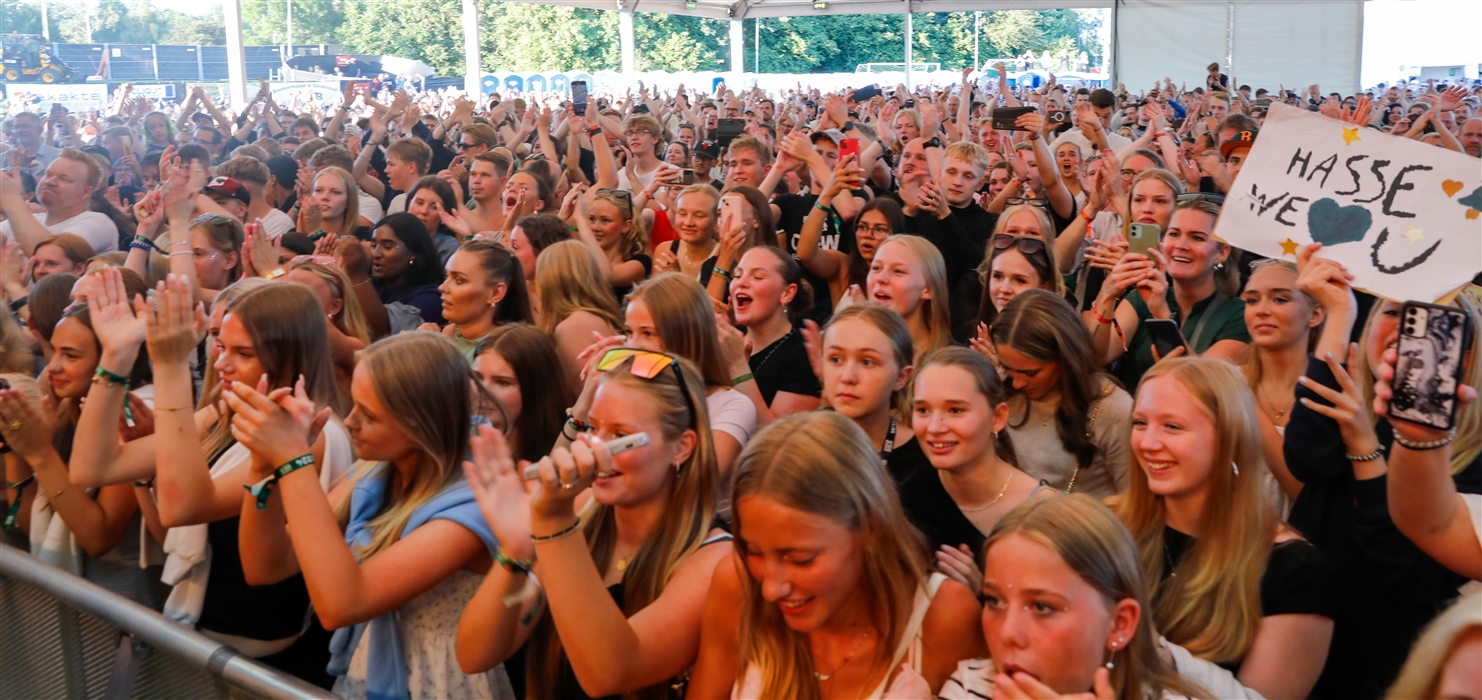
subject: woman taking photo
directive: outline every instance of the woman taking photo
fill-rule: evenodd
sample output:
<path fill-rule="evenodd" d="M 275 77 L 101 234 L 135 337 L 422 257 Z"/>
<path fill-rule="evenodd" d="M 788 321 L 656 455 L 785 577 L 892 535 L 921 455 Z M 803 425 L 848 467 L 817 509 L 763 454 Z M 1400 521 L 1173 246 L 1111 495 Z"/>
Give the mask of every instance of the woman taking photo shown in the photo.
<path fill-rule="evenodd" d="M 1115 515 L 1099 502 L 1083 494 L 1037 500 L 1009 512 L 993 531 L 986 544 L 982 624 L 991 658 L 963 661 L 938 695 L 945 700 L 968 700 L 972 698 L 1083 698 L 1094 692 L 1096 698 L 1126 700 L 1251 697 L 1228 673 L 1160 640 L 1152 624 L 1150 606 L 1135 543 Z"/>
<path fill-rule="evenodd" d="M 536 313 L 538 324 L 553 340 L 562 359 L 565 379 L 571 387 L 579 386 L 584 359 L 581 352 L 592 343 L 594 337 L 606 337 L 618 333 L 622 325 L 610 287 L 604 283 L 595 255 L 582 242 L 569 240 L 553 244 L 543 252 L 537 262 Z"/>
<path fill-rule="evenodd" d="M 1251 343 L 1241 368 L 1254 395 L 1262 438 L 1262 456 L 1281 493 L 1279 513 L 1285 514 L 1303 486 L 1288 470 L 1283 453 L 1284 433 L 1294 403 L 1298 379 L 1306 369 L 1325 318 L 1325 311 L 1315 300 L 1297 289 L 1298 276 L 1296 266 L 1286 261 L 1266 259 L 1256 263 L 1241 295 L 1247 329 L 1251 337 Z"/>
<path fill-rule="evenodd" d="M 1239 292 L 1239 279 L 1234 252 L 1229 245 L 1214 238 L 1211 233 L 1219 214 L 1219 206 L 1201 198 L 1178 204 L 1157 248 L 1149 251 L 1150 257 L 1133 253 L 1123 255 L 1110 274 L 1091 310 L 1097 321 L 1094 336 L 1097 363 L 1106 365 L 1126 356 L 1118 366 L 1118 378 L 1126 388 L 1136 387 L 1142 375 L 1159 359 L 1155 354 L 1152 335 L 1142 323 L 1150 319 L 1174 319 L 1188 344 L 1188 355 L 1206 356 L 1236 363 L 1251 339 L 1244 324 L 1242 305 L 1232 297 Z"/>
<path fill-rule="evenodd" d="M 235 383 L 225 395 L 233 413 L 232 428 L 251 452 L 251 480 L 258 483 L 253 492 L 239 495 L 241 565 L 249 583 L 259 586 L 302 577 L 317 617 L 334 634 L 329 672 L 337 677 L 334 692 L 343 697 L 510 698 L 514 695 L 502 669 L 467 675 L 456 669 L 452 631 L 459 613 L 473 596 L 497 546 L 459 467 L 469 443 L 472 409 L 469 366 L 449 341 L 435 334 L 418 332 L 385 339 L 370 347 L 357 367 L 352 387 L 355 409 L 345 421 L 360 460 L 352 475 L 327 495 L 306 468 L 314 462 L 308 440 L 316 422 L 316 407 L 300 385 L 264 396 L 246 384 Z"/>
<path fill-rule="evenodd" d="M 1379 390 L 1390 391 L 1377 373 L 1383 370 L 1400 328 L 1402 304 L 1386 300 L 1375 301 L 1357 345 L 1348 343 L 1358 313 L 1348 274 L 1337 262 L 1319 257 L 1321 246 L 1313 244 L 1298 250 L 1298 290 L 1315 298 L 1327 315 L 1313 356 L 1298 383 L 1296 398 L 1285 432 L 1283 449 L 1287 467 L 1302 486 L 1288 520 L 1327 555 L 1342 586 L 1337 592 L 1332 652 L 1314 693 L 1326 697 L 1376 697 L 1394 680 L 1409 650 L 1408 643 L 1455 595 L 1464 578 L 1449 570 L 1406 537 L 1389 514 L 1408 510 L 1407 498 L 1390 504 L 1387 489 L 1438 483 L 1439 473 L 1420 478 L 1410 466 L 1418 456 L 1438 468 L 1442 462 L 1456 492 L 1482 494 L 1482 403 L 1475 401 L 1457 407 L 1455 436 L 1371 413 L 1372 407 L 1387 409 L 1387 403 L 1374 400 Z M 1463 383 L 1474 390 L 1482 384 L 1482 353 L 1472 350 L 1462 357 Z M 1453 303 L 1469 315 L 1474 328 L 1482 321 L 1482 306 L 1473 295 L 1460 294 Z M 1392 480 L 1387 474 L 1390 460 L 1400 464 Z"/>
<path fill-rule="evenodd" d="M 472 366 L 474 377 L 503 407 L 508 426 L 503 433 L 517 459 L 534 462 L 549 453 L 560 434 L 565 421 L 564 409 L 572 404 L 574 398 L 564 383 L 546 381 L 551 377 L 559 377 L 564 370 L 559 356 L 549 336 L 534 326 L 523 323 L 511 323 L 494 328 L 478 342 Z"/>
<path fill-rule="evenodd" d="M 414 308 L 421 322 L 443 324 L 442 301 L 438 286 L 445 276 L 438 253 L 424 225 L 413 214 L 402 212 L 386 216 L 375 226 L 371 252 L 371 275 L 379 300 L 387 306 L 400 304 Z M 407 330 L 421 324 L 402 319 L 400 324 L 394 323 L 399 316 L 393 315 L 392 331 Z"/>
<path fill-rule="evenodd" d="M 113 358 L 103 365 L 100 333 L 108 333 L 112 313 L 128 315 L 127 322 L 135 321 L 129 304 L 110 305 L 108 300 L 145 292 L 139 276 L 113 269 L 85 277 L 82 288 L 90 302 L 72 308 L 56 326 L 52 338 L 55 351 L 44 373 L 45 391 L 57 409 L 53 414 L 49 406 L 33 404 L 22 390 L 7 391 L 0 398 L 0 415 L 4 415 L 5 445 L 13 450 L 6 483 L 12 483 L 6 527 L 29 534 L 32 555 L 157 611 L 163 599 L 157 601 L 139 563 L 141 517 L 133 488 L 125 482 L 90 491 L 72 485 L 68 461 L 72 459 L 81 403 L 94 383 L 105 381 L 126 391 L 142 389 L 150 382 L 149 356 Z M 132 406 L 141 419 L 150 412 L 136 394 Z"/>
<path fill-rule="evenodd" d="M 719 339 L 717 318 L 709 298 L 696 282 L 683 275 L 667 274 L 658 276 L 636 287 L 626 304 L 624 336 L 600 340 L 582 353 L 585 358 L 620 344 L 673 354 L 693 362 L 701 376 L 706 398 L 708 423 L 712 432 L 721 484 L 726 485 L 732 464 L 757 428 L 756 408 L 752 400 L 732 387 L 735 379 L 727 369 L 724 352 Z M 579 430 L 585 419 L 596 386 L 593 374 L 587 371 L 581 395 L 572 409 L 573 427 Z"/>
<path fill-rule="evenodd" d="M 1104 218 L 1097 215 L 1094 220 L 1104 222 L 1093 226 L 1084 216 L 1079 216 L 1059 235 L 1078 240 L 1090 237 L 1090 243 L 1084 253 L 1087 263 L 1083 281 L 1078 285 L 1077 294 L 1082 300 L 1081 307 L 1083 318 L 1094 334 L 1097 321 L 1090 312 L 1111 270 L 1126 252 L 1132 223 L 1156 226 L 1159 232 L 1167 229 L 1179 195 L 1184 193 L 1184 185 L 1177 175 L 1165 169 L 1152 167 L 1136 174 L 1127 185 L 1125 194 L 1119 190 L 1122 180 L 1113 172 L 1102 174 L 1098 166 L 1095 174 L 1099 184 L 1089 195 L 1090 199 L 1083 211 L 1094 212 L 1096 207 L 1112 209 Z M 1145 157 L 1128 157 L 1127 163 L 1146 162 Z"/>
<path fill-rule="evenodd" d="M 975 593 L 939 575 L 930 575 L 920 536 L 909 524 L 885 473 L 878 466 L 878 453 L 860 428 L 847 418 L 827 411 L 791 415 L 759 433 L 738 464 L 734 482 L 736 558 L 732 564 L 717 566 L 708 601 L 701 650 L 691 681 L 689 698 L 785 698 L 932 698 L 960 660 L 983 654 Z"/>
<path fill-rule="evenodd" d="M 728 535 L 714 526 L 717 471 L 703 405 L 700 373 L 686 359 L 635 348 L 613 348 L 591 359 L 589 372 L 600 377 L 584 435 L 539 461 L 539 484 L 527 486 L 517 462 L 498 433 L 486 427 L 474 442 L 475 460 L 467 468 L 485 513 L 501 544 L 500 567 L 493 568 L 459 622 L 457 642 L 459 664 L 468 671 L 489 668 L 506 658 L 527 638 L 529 697 L 578 698 L 613 696 L 671 698 L 697 654 L 702 611 L 713 571 L 731 552 Z M 531 621 L 530 603 L 507 606 L 508 595 L 528 586 L 532 564 L 550 611 Z M 609 455 L 601 442 L 638 433 L 648 434 L 650 444 L 615 456 Z"/>
<path fill-rule="evenodd" d="M 673 226 L 679 237 L 667 245 L 654 248 L 653 273 L 678 272 L 699 281 L 703 288 L 707 286 L 716 263 L 715 258 L 718 247 L 718 209 L 721 195 L 709 185 L 691 185 L 680 192 L 672 213 Z"/>
<path fill-rule="evenodd" d="M 920 528 L 936 552 L 938 568 L 973 591 L 981 587 L 981 570 L 975 560 L 987 534 L 1004 514 L 1025 501 L 1052 493 L 1053 489 L 1016 468 L 1016 451 L 1007 429 L 1010 408 L 996 368 L 980 354 L 966 348 L 952 347 L 931 353 L 920 361 L 911 384 L 911 426 L 931 467 L 906 475 L 899 485 L 901 499 L 911 520 Z"/>
<path fill-rule="evenodd" d="M 509 323 L 533 323 L 533 317 L 523 272 L 518 261 L 508 249 L 494 241 L 476 240 L 465 244 L 453 254 L 446 267 L 446 278 L 438 288 L 441 295 L 441 313 L 448 324 L 440 329 L 472 364 L 479 341 L 496 328 Z"/>
<path fill-rule="evenodd" d="M 1261 494 L 1261 444 L 1253 401 L 1239 370 L 1228 362 L 1206 358 L 1173 358 L 1156 364 L 1139 387 L 1132 417 L 1131 447 L 1137 467 L 1131 470 L 1127 492 L 1118 505 L 1118 514 L 1137 542 L 1144 572 L 1149 583 L 1153 622 L 1160 633 L 1195 656 L 1230 667 L 1242 684 L 1268 697 L 1307 697 L 1321 673 L 1333 631 L 1337 582 L 1322 552 L 1280 522 Z"/>
<path fill-rule="evenodd" d="M 707 293 L 720 304 L 729 304 L 729 286 L 735 277 L 735 267 L 741 256 L 754 247 L 777 245 L 776 224 L 768 198 L 757 189 L 749 186 L 735 186 L 722 196 L 718 223 L 719 239 L 714 266 L 715 273 L 706 284 Z"/>
<path fill-rule="evenodd" d="M 326 256 L 298 256 L 290 261 L 287 274 L 282 277 L 283 281 L 302 284 L 315 293 L 330 322 L 326 327 L 331 358 L 335 368 L 338 393 L 342 398 L 348 395 L 356 354 L 371 343 L 369 328 L 351 283 L 341 270 L 334 258 Z"/>
<path fill-rule="evenodd" d="M 223 319 L 213 366 L 221 382 L 209 386 L 193 409 L 189 359 L 208 331 L 204 312 L 193 304 L 185 280 L 174 276 L 159 289 L 153 310 L 140 309 L 142 318 L 130 319 L 121 312 L 110 313 L 110 330 L 101 333 L 103 366 L 123 366 L 146 339 L 155 374 L 155 433 L 120 444 L 116 437 L 125 392 L 107 381 L 93 383 L 79 425 L 71 479 L 81 485 L 104 485 L 152 478 L 160 522 L 171 530 L 165 543 L 172 556 L 166 563 L 166 583 L 176 587 L 165 607 L 166 616 L 197 626 L 202 632 L 274 667 L 316 682 L 323 674 L 323 649 L 294 644 L 303 632 L 309 598 L 301 578 L 293 577 L 265 586 L 246 579 L 238 549 L 238 528 L 243 486 L 254 482 L 251 452 L 234 435 L 231 409 L 221 400 L 222 393 L 233 385 L 285 388 L 299 381 L 316 407 L 332 407 L 338 400 L 329 355 L 325 314 L 313 292 L 298 284 L 268 283 L 235 299 Z M 339 421 L 330 417 L 312 446 L 320 491 L 329 489 L 344 476 L 351 459 L 350 441 Z M 120 306 L 126 302 L 110 294 L 109 305 Z"/>
<path fill-rule="evenodd" d="M 806 347 L 798 325 L 812 306 L 811 289 L 803 279 L 800 265 L 789 255 L 775 246 L 757 246 L 743 254 L 735 269 L 729 290 L 735 322 L 746 328 L 743 348 L 750 345 L 751 351 L 745 365 L 732 367 L 733 385 L 751 398 L 756 406 L 759 424 L 767 424 L 785 415 L 817 409 L 821 388 L 810 364 Z"/>
<path fill-rule="evenodd" d="M 921 468 L 929 468 L 929 464 L 906 419 L 905 405 L 909 400 L 905 392 L 911 375 L 913 358 L 909 331 L 897 313 L 879 304 L 866 303 L 851 306 L 833 315 L 821 334 L 821 374 L 824 402 L 836 412 L 854 421 L 877 448 L 880 458 L 897 485 Z"/>
<path fill-rule="evenodd" d="M 296 230 L 317 239 L 325 234 L 333 234 L 342 239 L 353 237 L 363 238 L 370 223 L 363 220 L 359 213 L 359 189 L 350 173 L 338 167 L 326 167 L 314 177 L 311 198 L 306 202 L 300 202 Z"/>
<path fill-rule="evenodd" d="M 888 306 L 902 316 L 910 329 L 917 358 L 951 344 L 950 310 L 945 263 L 939 250 L 924 238 L 908 235 L 893 235 L 881 243 L 871 263 L 867 279 L 867 300 Z"/>
<path fill-rule="evenodd" d="M 1125 491 L 1127 483 L 1126 469 L 1130 457 L 1126 443 L 1133 398 L 1092 362 L 1091 340 L 1074 309 L 1064 299 L 1049 291 L 1027 290 L 1008 304 L 992 328 L 992 339 L 1001 372 L 1011 387 L 1008 429 L 1014 444 L 1019 468 L 1033 478 L 1043 480 L 1059 491 L 1086 493 L 1099 499 Z"/>

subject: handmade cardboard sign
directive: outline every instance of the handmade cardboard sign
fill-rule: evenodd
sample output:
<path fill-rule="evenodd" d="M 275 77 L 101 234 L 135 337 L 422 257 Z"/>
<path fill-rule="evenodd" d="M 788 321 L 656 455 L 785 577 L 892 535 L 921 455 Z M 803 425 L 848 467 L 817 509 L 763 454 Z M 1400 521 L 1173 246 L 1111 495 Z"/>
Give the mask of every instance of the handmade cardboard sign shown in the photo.
<path fill-rule="evenodd" d="M 1315 241 L 1325 245 L 1319 255 L 1343 264 L 1354 277 L 1353 286 L 1392 300 L 1436 301 L 1470 281 L 1482 268 L 1482 160 L 1439 147 L 1345 123 L 1293 107 L 1274 104 L 1224 204 L 1214 235 L 1233 246 L 1269 257 L 1294 261 L 1297 248 Z"/>

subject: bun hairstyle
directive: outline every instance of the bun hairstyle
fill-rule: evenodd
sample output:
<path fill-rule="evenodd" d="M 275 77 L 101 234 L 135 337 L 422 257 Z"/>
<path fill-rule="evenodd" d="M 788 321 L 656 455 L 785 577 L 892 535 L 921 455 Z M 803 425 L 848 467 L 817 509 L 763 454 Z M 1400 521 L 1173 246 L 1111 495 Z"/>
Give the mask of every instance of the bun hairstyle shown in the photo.
<path fill-rule="evenodd" d="M 858 585 L 867 591 L 874 607 L 873 620 L 882 636 L 872 663 L 888 661 L 900 640 L 916 591 L 925 584 L 929 563 L 926 541 L 917 529 L 908 522 L 898 496 L 870 440 L 855 422 L 832 411 L 792 414 L 763 429 L 747 445 L 734 467 L 733 484 L 734 501 L 739 507 L 747 498 L 765 498 L 794 510 L 826 518 L 848 529 L 858 538 L 861 563 Z M 742 602 L 739 651 L 743 664 L 758 666 L 761 678 L 759 697 L 815 700 L 822 696 L 807 636 L 788 628 L 777 605 L 763 598 L 762 582 L 753 577 L 748 567 L 741 567 Z M 740 507 L 733 510 L 736 551 L 746 552 L 748 527 Z"/>
<path fill-rule="evenodd" d="M 976 351 L 960 346 L 949 346 L 928 353 L 919 362 L 907 390 L 913 397 L 915 384 L 927 369 L 934 366 L 956 367 L 965 371 L 972 377 L 975 390 L 987 399 L 988 406 L 992 409 L 1007 402 L 1008 392 L 999 377 L 997 368 L 985 357 Z M 994 441 L 994 453 L 1001 460 L 1017 468 L 1019 462 L 1008 430 L 1001 430 Z"/>
<path fill-rule="evenodd" d="M 790 322 L 798 324 L 813 307 L 813 291 L 810 283 L 803 278 L 801 265 L 789 254 L 774 246 L 764 245 L 752 248 L 766 252 L 777 261 L 775 270 L 783 280 L 784 286 L 791 285 L 796 286 L 796 291 L 793 297 L 784 307 Z"/>
<path fill-rule="evenodd" d="M 493 322 L 497 325 L 512 323 L 534 323 L 529 290 L 522 266 L 517 258 L 504 245 L 488 240 L 474 240 L 463 245 L 460 250 L 475 257 L 489 284 L 506 284 L 505 296 L 496 304 Z"/>

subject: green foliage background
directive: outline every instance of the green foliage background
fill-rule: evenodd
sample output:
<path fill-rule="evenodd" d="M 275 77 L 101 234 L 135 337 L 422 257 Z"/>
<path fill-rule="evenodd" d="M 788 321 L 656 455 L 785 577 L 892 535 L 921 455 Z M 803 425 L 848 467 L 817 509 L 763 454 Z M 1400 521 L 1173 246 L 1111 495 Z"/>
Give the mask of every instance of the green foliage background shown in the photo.
<path fill-rule="evenodd" d="M 448 77 L 463 74 L 461 11 L 460 0 L 293 0 L 294 44 L 340 44 L 353 53 L 390 54 L 423 60 Z M 481 59 L 485 70 L 620 70 L 617 12 L 480 0 Z M 754 69 L 756 26 L 760 22 L 762 73 L 809 73 L 852 72 L 860 63 L 904 61 L 904 18 L 900 15 L 820 15 L 743 21 L 745 68 Z M 151 7 L 148 0 L 51 0 L 48 14 L 54 41 L 85 43 L 90 28 L 93 42 L 221 45 L 225 41 L 219 4 L 200 16 Z M 979 51 L 983 58 L 1023 55 L 1024 51 L 1086 53 L 1096 63 L 1103 50 L 1098 40 L 1099 14 L 1068 9 L 982 12 Z M 638 13 L 634 19 L 638 70 L 726 70 L 729 66 L 728 22 L 691 16 Z M 973 12 L 914 14 L 913 60 L 939 63 L 944 70 L 959 71 L 971 62 L 973 53 Z M 277 45 L 286 41 L 285 0 L 241 0 L 246 45 Z M 0 27 L 24 33 L 41 34 L 39 10 L 34 0 L 0 0 Z"/>

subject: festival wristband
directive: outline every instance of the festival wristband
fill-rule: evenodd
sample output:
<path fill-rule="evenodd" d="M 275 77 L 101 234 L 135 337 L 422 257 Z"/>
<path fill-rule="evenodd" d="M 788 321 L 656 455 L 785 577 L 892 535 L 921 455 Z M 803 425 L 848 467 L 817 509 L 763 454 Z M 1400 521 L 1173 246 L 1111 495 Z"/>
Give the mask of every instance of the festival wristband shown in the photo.
<path fill-rule="evenodd" d="M 732 379 L 731 384 L 733 387 L 754 379 L 754 373 L 747 373 L 739 376 Z"/>
<path fill-rule="evenodd" d="M 495 561 L 502 567 L 512 573 L 528 575 L 532 571 L 535 561 L 534 559 L 515 559 L 507 556 L 502 548 L 497 548 L 494 553 Z"/>
<path fill-rule="evenodd" d="M 22 500 L 22 496 L 25 488 L 35 481 L 35 475 L 33 474 L 18 482 L 7 482 L 7 487 L 15 490 L 15 495 L 10 504 L 3 522 L 3 528 L 5 532 L 14 532 L 16 528 L 16 522 Z"/>
<path fill-rule="evenodd" d="M 120 385 L 127 385 L 128 381 L 128 377 L 109 371 L 100 365 L 96 367 L 93 379 L 93 384 L 104 383 L 109 386 Z"/>
<path fill-rule="evenodd" d="M 312 454 L 305 454 L 278 467 L 272 475 L 254 484 L 244 485 L 244 489 L 256 499 L 256 509 L 261 510 L 267 509 L 267 502 L 271 494 L 272 488 L 281 478 L 293 472 L 313 464 L 314 462 Z"/>

